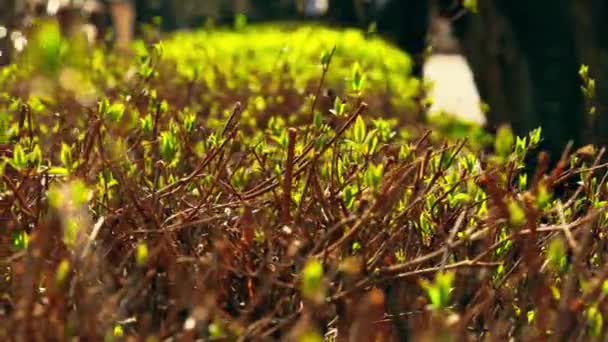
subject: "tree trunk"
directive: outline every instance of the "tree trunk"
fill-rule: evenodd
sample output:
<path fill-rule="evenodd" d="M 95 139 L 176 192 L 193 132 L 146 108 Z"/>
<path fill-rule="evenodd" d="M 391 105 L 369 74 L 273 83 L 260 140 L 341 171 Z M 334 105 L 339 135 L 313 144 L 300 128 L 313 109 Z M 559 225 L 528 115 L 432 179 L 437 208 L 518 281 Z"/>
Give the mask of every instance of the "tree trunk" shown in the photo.
<path fill-rule="evenodd" d="M 4 30 L 4 37 L 0 36 L 0 66 L 10 64 L 10 57 L 12 53 L 12 43 L 10 39 L 10 32 L 14 26 L 15 10 L 15 0 L 2 0 L 0 3 L 0 30 Z"/>
<path fill-rule="evenodd" d="M 331 21 L 334 21 L 342 25 L 350 26 L 355 27 L 359 27 L 361 23 L 361 18 L 358 16 L 356 8 L 356 0 L 332 0 L 329 4 L 328 12 L 327 14 Z"/>
<path fill-rule="evenodd" d="M 574 5 L 575 7 L 578 50 L 581 57 L 581 63 L 589 65 L 589 69 L 590 76 L 596 80 L 596 93 L 592 103 L 596 108 L 596 113 L 593 115 L 587 115 L 589 126 L 586 132 L 586 136 L 590 137 L 594 143 L 606 146 L 608 141 L 608 37 L 605 33 L 608 32 L 608 23 L 605 19 L 608 12 L 608 4 L 603 0 L 577 0 Z"/>
<path fill-rule="evenodd" d="M 414 61 L 413 74 L 418 77 L 422 76 L 424 54 L 427 43 L 427 34 L 430 26 L 431 10 L 431 5 L 430 1 L 413 0 L 401 0 L 397 1 L 389 1 L 384 7 L 379 9 L 376 17 L 378 18 L 377 23 L 378 32 L 384 36 L 396 42 L 397 45 L 411 55 Z"/>
<path fill-rule="evenodd" d="M 570 0 L 537 0 L 523 4 L 515 1 L 501 0 L 494 2 L 479 2 L 479 13 L 468 17 L 461 25 L 460 30 L 463 35 L 465 53 L 470 62 L 482 97 L 490 106 L 488 121 L 492 128 L 504 123 L 511 123 L 516 133 L 522 135 L 539 126 L 543 128 L 543 148 L 551 154 L 553 162 L 558 159 L 565 145 L 571 140 L 577 145 L 581 144 L 585 122 L 584 107 L 578 74 L 579 64 L 575 38 L 575 21 Z"/>

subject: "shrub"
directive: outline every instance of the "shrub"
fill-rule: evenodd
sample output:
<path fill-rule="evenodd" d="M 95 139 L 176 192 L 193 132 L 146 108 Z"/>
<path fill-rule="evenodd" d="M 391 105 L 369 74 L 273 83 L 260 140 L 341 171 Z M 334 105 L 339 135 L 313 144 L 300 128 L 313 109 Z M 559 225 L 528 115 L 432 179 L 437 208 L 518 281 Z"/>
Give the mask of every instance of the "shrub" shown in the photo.
<path fill-rule="evenodd" d="M 444 135 L 434 134 L 412 121 L 395 119 L 421 103 L 419 82 L 407 76 L 409 59 L 378 40 L 367 41 L 356 31 L 337 32 L 319 27 L 294 28 L 288 34 L 273 26 L 249 27 L 239 34 L 230 31 L 181 33 L 153 46 L 142 46 L 132 60 L 96 48 L 85 53 L 85 46 L 61 38 L 50 26 L 31 39 L 28 52 L 13 65 L 2 70 L 2 189 L 3 241 L 11 246 L 3 254 L 3 333 L 7 338 L 50 339 L 84 338 L 114 340 L 129 337 L 196 339 L 320 339 L 350 336 L 363 340 L 415 337 L 590 337 L 603 335 L 607 270 L 604 265 L 606 178 L 600 159 L 604 152 L 590 147 L 571 153 L 567 151 L 555 170 L 549 170 L 541 153 L 537 172 L 529 177 L 523 171 L 523 160 L 533 154 L 542 137 L 540 129 L 518 138 L 505 126 L 489 146 L 480 128 L 443 124 Z M 284 50 L 286 37 L 294 41 Z"/>

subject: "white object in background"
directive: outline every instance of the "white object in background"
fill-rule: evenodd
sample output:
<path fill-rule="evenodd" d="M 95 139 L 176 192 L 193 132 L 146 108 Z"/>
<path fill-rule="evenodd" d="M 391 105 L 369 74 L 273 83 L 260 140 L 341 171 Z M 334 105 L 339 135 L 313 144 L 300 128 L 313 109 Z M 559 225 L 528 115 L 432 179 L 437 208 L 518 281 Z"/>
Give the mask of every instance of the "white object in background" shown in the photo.
<path fill-rule="evenodd" d="M 304 9 L 304 13 L 308 16 L 319 16 L 324 14 L 327 12 L 329 4 L 328 1 L 330 0 L 305 0 Z"/>
<path fill-rule="evenodd" d="M 423 72 L 425 79 L 431 81 L 433 86 L 430 94 L 434 100 L 430 110 L 430 116 L 442 111 L 448 114 L 456 116 L 461 119 L 474 122 L 482 125 L 486 123 L 486 119 L 481 109 L 480 97 L 476 86 L 474 80 L 472 72 L 466 60 L 462 55 L 454 54 L 437 54 L 429 57 L 423 68 Z"/>

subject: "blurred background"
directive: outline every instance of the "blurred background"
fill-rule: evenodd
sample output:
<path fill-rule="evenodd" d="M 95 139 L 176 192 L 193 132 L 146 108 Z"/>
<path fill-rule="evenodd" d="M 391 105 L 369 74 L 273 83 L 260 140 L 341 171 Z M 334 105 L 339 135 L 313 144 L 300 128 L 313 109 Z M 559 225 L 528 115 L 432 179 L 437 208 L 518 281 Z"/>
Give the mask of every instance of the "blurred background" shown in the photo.
<path fill-rule="evenodd" d="M 486 126 L 490 132 L 506 122 L 519 134 L 524 134 L 542 125 L 544 139 L 543 146 L 556 159 L 569 141 L 577 145 L 589 143 L 607 144 L 608 140 L 608 122 L 605 111 L 608 100 L 608 88 L 602 78 L 608 65 L 608 39 L 606 35 L 608 4 L 602 0 L 539 0 L 531 1 L 493 0 L 484 1 L 464 0 L 144 0 L 0 0 L 0 64 L 7 64 L 12 54 L 22 49 L 26 42 L 21 30 L 27 27 L 33 17 L 49 15 L 60 17 L 67 33 L 77 24 L 83 24 L 91 41 L 113 42 L 118 49 L 127 49 L 131 40 L 153 25 L 162 32 L 233 23 L 238 18 L 245 18 L 249 22 L 280 21 L 321 21 L 330 25 L 372 30 L 395 44 L 412 56 L 415 62 L 414 74 L 425 77 L 434 83 L 434 108 Z"/>

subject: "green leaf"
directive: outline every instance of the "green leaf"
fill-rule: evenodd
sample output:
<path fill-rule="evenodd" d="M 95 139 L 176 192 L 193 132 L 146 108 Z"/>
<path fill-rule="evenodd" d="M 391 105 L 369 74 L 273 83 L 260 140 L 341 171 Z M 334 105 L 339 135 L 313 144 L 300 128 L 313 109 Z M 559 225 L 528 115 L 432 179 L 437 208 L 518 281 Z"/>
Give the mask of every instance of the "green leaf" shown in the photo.
<path fill-rule="evenodd" d="M 350 185 L 346 186 L 343 193 L 343 197 L 346 209 L 352 209 L 354 205 L 355 199 L 355 195 L 356 191 L 354 186 L 353 185 Z"/>
<path fill-rule="evenodd" d="M 162 59 L 163 56 L 165 51 L 163 42 L 161 41 L 154 44 L 153 47 L 154 56 L 158 59 Z"/>
<path fill-rule="evenodd" d="M 1 111 L 0 112 L 0 144 L 7 144 L 9 140 L 9 114 L 5 112 Z"/>
<path fill-rule="evenodd" d="M 15 250 L 20 251 L 28 248 L 29 242 L 29 237 L 25 231 L 24 230 L 14 231 L 12 241 L 12 245 Z"/>
<path fill-rule="evenodd" d="M 429 298 L 431 302 L 431 307 L 436 310 L 440 310 L 449 307 L 451 300 L 451 292 L 453 288 L 452 286 L 455 276 L 454 272 L 446 272 L 442 273 L 436 273 L 435 279 L 433 283 L 429 283 L 428 281 L 424 280 L 422 281 L 422 285 L 426 290 Z"/>
<path fill-rule="evenodd" d="M 331 60 L 331 52 L 327 50 L 324 50 L 321 56 L 321 64 L 325 70 L 326 69 L 327 69 Z"/>
<path fill-rule="evenodd" d="M 478 13 L 478 4 L 477 0 L 464 0 L 463 5 L 464 7 L 473 13 Z"/>
<path fill-rule="evenodd" d="M 534 321 L 535 317 L 535 311 L 533 310 L 531 310 L 527 312 L 527 320 L 528 324 L 530 324 Z"/>
<path fill-rule="evenodd" d="M 503 157 L 508 157 L 512 151 L 513 145 L 515 141 L 515 137 L 511 129 L 508 126 L 504 125 L 498 129 L 496 136 L 495 145 L 495 150 L 498 156 Z"/>
<path fill-rule="evenodd" d="M 185 128 L 187 132 L 191 132 L 193 129 L 195 125 L 196 121 L 196 117 L 195 113 L 189 112 L 184 115 L 183 123 L 184 121 L 184 128 Z"/>
<path fill-rule="evenodd" d="M 236 15 L 234 19 L 234 27 L 236 30 L 240 30 L 244 29 L 247 25 L 248 20 L 246 15 L 240 13 Z"/>
<path fill-rule="evenodd" d="M 153 120 L 152 116 L 149 114 L 147 114 L 144 118 L 140 118 L 140 124 L 141 128 L 144 133 L 149 134 L 151 131 L 152 133 Z"/>
<path fill-rule="evenodd" d="M 57 269 L 55 276 L 55 283 L 60 287 L 64 285 L 65 283 L 69 274 L 71 266 L 69 261 L 64 259 L 60 263 Z"/>
<path fill-rule="evenodd" d="M 564 243 L 560 237 L 555 237 L 551 242 L 548 249 L 547 256 L 550 265 L 555 272 L 562 272 L 566 270 L 567 264 L 566 251 Z"/>
<path fill-rule="evenodd" d="M 365 173 L 365 185 L 374 189 L 376 189 L 379 187 L 380 183 L 383 173 L 384 166 L 383 164 L 380 164 L 376 165 L 369 165 L 368 168 Z"/>
<path fill-rule="evenodd" d="M 22 146 L 20 144 L 16 144 L 13 149 L 13 156 L 12 163 L 14 168 L 21 169 L 27 167 L 27 159 L 24 151 Z"/>
<path fill-rule="evenodd" d="M 170 131 L 165 131 L 160 133 L 160 152 L 161 156 L 164 160 L 168 162 L 172 162 L 176 156 L 178 151 L 179 145 L 176 135 Z"/>
<path fill-rule="evenodd" d="M 69 174 L 69 170 L 67 168 L 59 167 L 51 167 L 48 171 L 49 175 L 65 176 Z"/>
<path fill-rule="evenodd" d="M 106 115 L 108 119 L 114 122 L 119 122 L 122 118 L 124 114 L 125 110 L 125 105 L 121 103 L 114 103 L 107 108 Z"/>
<path fill-rule="evenodd" d="M 315 128 L 319 129 L 321 128 L 323 124 L 323 120 L 321 112 L 317 111 L 316 110 L 314 116 L 313 120 Z"/>
<path fill-rule="evenodd" d="M 520 137 L 516 137 L 516 142 L 515 151 L 518 156 L 522 157 L 526 150 L 527 146 L 527 137 L 523 137 L 523 138 Z"/>
<path fill-rule="evenodd" d="M 366 135 L 366 125 L 362 117 L 358 116 L 355 122 L 354 127 L 354 140 L 358 143 L 363 143 L 365 139 Z"/>
<path fill-rule="evenodd" d="M 355 253 L 359 252 L 361 250 L 362 246 L 360 242 L 356 241 L 352 243 L 351 249 L 353 253 Z"/>
<path fill-rule="evenodd" d="M 369 35 L 377 33 L 377 24 L 374 20 L 373 22 L 369 24 L 367 30 L 367 34 Z"/>
<path fill-rule="evenodd" d="M 590 308 L 586 310 L 586 314 L 587 322 L 591 336 L 596 337 L 600 337 L 603 329 L 603 316 L 600 310 L 595 305 L 590 307 Z"/>
<path fill-rule="evenodd" d="M 371 134 L 367 136 L 369 137 L 368 138 L 372 137 L 370 138 L 372 139 L 368 139 L 368 143 L 367 148 L 368 148 L 367 153 L 372 154 L 373 154 L 376 152 L 378 145 L 379 140 L 376 134 Z"/>
<path fill-rule="evenodd" d="M 521 192 L 527 188 L 528 180 L 528 175 L 526 174 L 520 174 L 518 177 L 518 187 Z"/>
<path fill-rule="evenodd" d="M 454 195 L 449 195 L 449 200 L 450 206 L 453 206 L 458 205 L 462 203 L 465 203 L 471 200 L 471 196 L 469 194 L 465 193 L 457 193 Z"/>
<path fill-rule="evenodd" d="M 551 201 L 552 197 L 551 193 L 550 193 L 545 184 L 540 184 L 536 198 L 536 205 L 537 205 L 539 209 L 543 209 L 547 207 Z"/>
<path fill-rule="evenodd" d="M 602 284 L 602 293 L 606 296 L 608 296 L 608 280 L 605 280 Z"/>
<path fill-rule="evenodd" d="M 518 226 L 524 223 L 526 219 L 526 216 L 524 211 L 518 203 L 514 200 L 510 200 L 509 202 L 508 200 L 509 222 L 514 226 Z"/>
<path fill-rule="evenodd" d="M 310 259 L 306 264 L 302 271 L 301 276 L 301 291 L 304 297 L 313 300 L 321 299 L 325 296 L 324 292 L 323 283 L 324 272 L 322 264 L 316 259 Z"/>
<path fill-rule="evenodd" d="M 343 116 L 345 112 L 346 105 L 344 101 L 337 96 L 336 96 L 334 100 L 332 113 L 337 116 Z"/>
<path fill-rule="evenodd" d="M 582 64 L 579 70 L 579 74 L 582 79 L 585 80 L 589 78 L 589 66 L 585 64 Z"/>
<path fill-rule="evenodd" d="M 136 251 L 135 255 L 136 263 L 139 267 L 142 267 L 146 265 L 148 261 L 149 256 L 149 252 L 147 244 L 145 242 L 141 242 L 137 244 Z"/>
<path fill-rule="evenodd" d="M 64 167 L 69 170 L 72 168 L 73 163 L 72 154 L 72 147 L 62 142 L 61 146 L 60 155 L 60 159 Z"/>
<path fill-rule="evenodd" d="M 308 330 L 303 334 L 299 337 L 298 342 L 323 342 L 324 340 L 323 338 L 317 331 L 313 330 Z"/>
<path fill-rule="evenodd" d="M 216 321 L 216 322 L 211 323 L 209 326 L 209 332 L 210 336 L 214 339 L 219 339 L 223 338 L 225 334 L 222 326 L 221 323 Z"/>
<path fill-rule="evenodd" d="M 540 143 L 541 139 L 542 132 L 542 128 L 540 127 L 531 132 L 529 135 L 530 139 L 530 144 L 536 146 Z"/>
<path fill-rule="evenodd" d="M 163 100 L 160 104 L 159 109 L 161 114 L 167 113 L 169 108 L 169 104 L 168 103 L 166 100 Z"/>
<path fill-rule="evenodd" d="M 39 167 L 42 162 L 42 152 L 39 145 L 35 145 L 33 149 L 28 155 L 28 159 L 31 163 L 37 167 Z"/>
<path fill-rule="evenodd" d="M 119 324 L 116 324 L 113 329 L 112 333 L 113 337 L 118 338 L 122 338 L 124 335 L 124 331 L 123 327 Z"/>
<path fill-rule="evenodd" d="M 353 66 L 352 73 L 352 84 L 351 84 L 354 91 L 358 93 L 362 90 L 365 79 L 365 75 L 363 72 L 359 63 L 355 63 Z"/>

